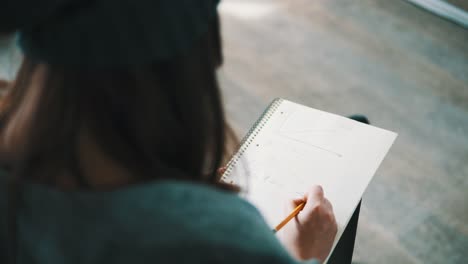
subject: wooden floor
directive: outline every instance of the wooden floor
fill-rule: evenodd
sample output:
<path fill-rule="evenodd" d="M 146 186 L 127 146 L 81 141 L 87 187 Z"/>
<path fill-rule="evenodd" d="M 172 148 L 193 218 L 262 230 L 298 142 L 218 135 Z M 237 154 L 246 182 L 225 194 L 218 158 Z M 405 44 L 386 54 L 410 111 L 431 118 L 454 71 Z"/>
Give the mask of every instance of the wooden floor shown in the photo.
<path fill-rule="evenodd" d="M 443 0 L 463 10 L 468 11 L 468 1 L 464 0 Z"/>
<path fill-rule="evenodd" d="M 236 130 L 243 135 L 273 98 L 284 97 L 320 109 L 340 114 L 365 113 L 376 126 L 399 132 L 399 138 L 365 194 L 362 206 L 354 259 L 354 263 L 468 263 L 468 30 L 419 9 L 405 1 L 369 0 L 351 1 L 329 0 L 224 0 L 221 6 L 225 53 L 225 64 L 220 74 L 228 115 Z"/>

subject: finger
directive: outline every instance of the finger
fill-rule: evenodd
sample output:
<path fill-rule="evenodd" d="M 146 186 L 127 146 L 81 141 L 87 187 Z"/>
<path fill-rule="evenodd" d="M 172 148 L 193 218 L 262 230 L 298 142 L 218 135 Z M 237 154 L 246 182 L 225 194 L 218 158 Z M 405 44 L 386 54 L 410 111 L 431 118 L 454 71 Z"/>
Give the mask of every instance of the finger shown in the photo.
<path fill-rule="evenodd" d="M 307 198 L 306 204 L 304 210 L 310 214 L 314 211 L 316 207 L 320 205 L 324 197 L 323 196 L 323 190 L 321 186 L 315 185 L 316 186 L 312 186 L 306 194 L 306 200 Z"/>
<path fill-rule="evenodd" d="M 308 193 L 309 195 L 307 196 L 317 201 L 321 201 L 324 197 L 324 193 L 323 188 L 319 185 L 315 185 L 311 187 Z"/>
<path fill-rule="evenodd" d="M 335 216 L 334 214 L 333 207 L 331 203 L 328 199 L 324 198 L 322 205 L 325 210 L 326 214 L 328 214 L 333 222 L 336 222 Z"/>
<path fill-rule="evenodd" d="M 226 172 L 226 167 L 220 167 L 217 171 L 217 172 L 220 177 L 223 173 L 224 175 L 225 170 Z"/>
<path fill-rule="evenodd" d="M 328 210 L 333 211 L 333 206 L 330 201 L 326 198 L 323 199 L 323 204 Z"/>
<path fill-rule="evenodd" d="M 306 204 L 305 204 L 302 215 L 299 215 L 300 219 L 301 218 L 307 219 L 318 215 L 316 211 L 320 208 L 323 198 L 323 190 L 321 186 L 315 185 L 316 186 L 312 186 L 306 194 L 307 198 Z"/>
<path fill-rule="evenodd" d="M 290 200 L 287 204 L 287 205 L 286 209 L 290 212 L 289 213 L 293 210 L 298 206 L 303 203 L 307 201 L 306 200 L 305 198 L 297 198 Z"/>

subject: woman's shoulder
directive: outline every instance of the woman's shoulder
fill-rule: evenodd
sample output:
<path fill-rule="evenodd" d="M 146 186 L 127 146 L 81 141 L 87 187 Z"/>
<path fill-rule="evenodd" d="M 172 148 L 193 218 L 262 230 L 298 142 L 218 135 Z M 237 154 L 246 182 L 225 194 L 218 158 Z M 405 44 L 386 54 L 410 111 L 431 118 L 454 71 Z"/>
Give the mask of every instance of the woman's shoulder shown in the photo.
<path fill-rule="evenodd" d="M 290 263 L 294 262 L 280 244 L 255 207 L 234 193 L 217 189 L 208 185 L 178 181 L 160 181 L 107 192 L 63 192 L 39 185 L 31 184 L 24 185 L 21 214 L 29 217 L 21 219 L 20 227 L 29 231 L 22 232 L 23 250 L 33 257 L 42 258 L 41 248 L 60 246 L 59 241 L 68 241 L 69 246 L 59 249 L 68 251 L 61 254 L 75 255 L 81 252 L 102 257 L 115 263 L 122 263 L 127 260 L 133 263 L 150 259 L 155 261 L 219 263 L 243 262 L 256 263 Z M 50 237 L 45 243 L 33 243 L 44 237 Z M 4 187 L 5 180 L 0 180 L 0 189 Z"/>
<path fill-rule="evenodd" d="M 212 263 L 294 263 L 293 260 L 281 245 L 256 208 L 236 194 L 204 185 L 182 182 L 164 182 L 157 187 L 161 196 L 150 200 L 166 201 L 158 205 L 158 217 L 153 218 L 159 225 L 148 228 L 146 232 L 153 232 L 151 236 L 157 248 L 158 259 L 172 260 L 176 263 L 188 262 L 189 259 L 200 260 L 195 262 Z"/>
<path fill-rule="evenodd" d="M 280 243 L 257 209 L 251 204 L 235 193 L 221 190 L 204 185 L 176 182 L 165 182 L 158 187 L 165 193 L 163 200 L 168 201 L 167 205 L 161 204 L 160 212 L 168 218 L 158 220 L 163 228 L 156 231 L 162 237 L 157 239 L 156 244 L 160 245 L 158 254 L 166 255 L 162 259 L 179 259 L 174 263 L 185 262 L 189 257 L 196 260 L 203 259 L 203 263 L 296 263 Z M 178 254 L 176 258 L 173 254 Z"/>

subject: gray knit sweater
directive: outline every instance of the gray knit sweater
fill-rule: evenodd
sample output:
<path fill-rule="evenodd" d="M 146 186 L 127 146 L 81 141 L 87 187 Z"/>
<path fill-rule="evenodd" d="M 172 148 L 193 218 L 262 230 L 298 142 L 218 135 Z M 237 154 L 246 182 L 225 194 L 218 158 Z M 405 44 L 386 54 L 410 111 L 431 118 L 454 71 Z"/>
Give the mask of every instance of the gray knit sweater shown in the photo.
<path fill-rule="evenodd" d="M 64 192 L 36 184 L 28 184 L 24 187 L 19 215 L 18 252 L 18 263 L 45 263 L 49 264 L 64 263 L 217 263 L 297 263 L 286 251 L 266 224 L 256 208 L 236 195 L 198 184 L 172 181 L 160 181 L 147 184 L 137 185 L 109 192 Z M 6 176 L 0 174 L 0 241 L 0 263 L 7 263 L 7 197 Z"/>

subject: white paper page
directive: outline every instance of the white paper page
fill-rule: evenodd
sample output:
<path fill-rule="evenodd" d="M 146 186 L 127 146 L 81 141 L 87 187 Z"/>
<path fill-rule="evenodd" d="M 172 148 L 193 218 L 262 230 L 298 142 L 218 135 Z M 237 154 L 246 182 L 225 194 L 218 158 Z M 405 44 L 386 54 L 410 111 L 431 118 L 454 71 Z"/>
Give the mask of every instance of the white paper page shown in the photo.
<path fill-rule="evenodd" d="M 370 181 L 397 136 L 395 133 L 351 120 L 347 118 L 321 111 L 283 100 L 275 112 L 250 143 L 225 180 L 242 186 L 246 191 L 243 196 L 256 206 L 264 216 L 268 224 L 272 227 L 276 226 L 289 212 L 285 212 L 284 206 L 289 199 L 301 197 L 311 185 L 322 185 L 325 195 L 332 203 L 338 226 L 338 233 L 335 240 L 336 244 Z"/>

